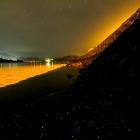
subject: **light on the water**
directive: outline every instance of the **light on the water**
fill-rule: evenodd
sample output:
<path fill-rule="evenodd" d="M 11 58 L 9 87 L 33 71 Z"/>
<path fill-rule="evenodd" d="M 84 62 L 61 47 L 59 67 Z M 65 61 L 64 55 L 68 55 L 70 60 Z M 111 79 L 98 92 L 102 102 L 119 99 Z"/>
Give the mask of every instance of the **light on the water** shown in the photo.
<path fill-rule="evenodd" d="M 54 60 L 52 59 L 47 59 L 45 61 L 48 63 L 50 63 Z"/>
<path fill-rule="evenodd" d="M 49 59 L 44 60 L 48 63 L 50 63 L 52 61 Z"/>
<path fill-rule="evenodd" d="M 46 61 L 48 67 L 51 67 L 49 66 L 53 65 L 53 60 L 55 59 L 48 59 L 44 60 Z"/>
<path fill-rule="evenodd" d="M 8 85 L 15 84 L 19 82 L 35 76 L 46 73 L 49 71 L 62 67 L 64 65 L 53 65 L 53 67 L 49 67 L 45 65 L 23 65 L 19 66 L 14 64 L 10 64 L 4 65 L 6 64 L 0 64 L 0 88 L 3 87 L 7 86 Z"/>

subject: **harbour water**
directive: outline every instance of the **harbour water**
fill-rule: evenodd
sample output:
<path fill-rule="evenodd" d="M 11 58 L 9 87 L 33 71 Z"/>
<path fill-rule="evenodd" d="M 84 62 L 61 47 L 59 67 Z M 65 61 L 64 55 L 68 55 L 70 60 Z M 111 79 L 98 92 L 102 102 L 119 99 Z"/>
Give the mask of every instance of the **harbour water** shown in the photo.
<path fill-rule="evenodd" d="M 0 88 L 3 87 L 4 87 L 8 85 L 15 84 L 19 82 L 35 76 L 43 74 L 56 69 L 61 67 L 65 65 L 63 64 L 55 64 L 55 65 L 47 63 L 45 64 L 38 64 L 22 63 L 0 63 Z"/>

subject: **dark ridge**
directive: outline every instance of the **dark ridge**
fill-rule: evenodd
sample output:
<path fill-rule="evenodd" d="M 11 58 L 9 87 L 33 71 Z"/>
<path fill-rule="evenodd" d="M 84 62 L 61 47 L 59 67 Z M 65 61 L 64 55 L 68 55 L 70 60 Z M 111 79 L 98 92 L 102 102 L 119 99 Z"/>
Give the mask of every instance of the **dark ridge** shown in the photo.
<path fill-rule="evenodd" d="M 101 52 L 102 53 L 107 47 L 110 47 L 108 46 L 114 42 L 114 41 L 118 39 L 121 34 L 130 27 L 131 27 L 131 26 L 135 21 L 140 20 L 140 9 L 139 9 L 128 19 L 115 31 L 110 35 L 100 44 L 81 58 L 85 59 L 89 59 L 87 61 L 89 60 L 91 62 L 88 62 L 89 64 L 99 56 Z"/>
<path fill-rule="evenodd" d="M 105 42 L 106 49 L 101 53 L 99 57 L 92 62 L 88 67 L 83 70 L 81 76 L 77 82 L 77 87 L 75 87 L 75 92 L 77 89 L 79 95 L 82 97 L 84 105 L 80 105 L 84 107 L 87 106 L 92 109 L 93 117 L 94 117 L 93 122 L 99 126 L 100 130 L 98 131 L 100 135 L 106 139 L 116 139 L 123 140 L 132 139 L 136 139 L 135 133 L 137 121 L 136 117 L 138 113 L 136 109 L 138 104 L 137 104 L 136 100 L 140 91 L 138 85 L 139 87 L 139 77 L 138 70 L 140 57 L 139 52 L 140 54 L 140 36 L 139 38 L 140 30 L 140 9 L 128 20 L 115 32 L 108 38 Z M 114 40 L 113 36 L 118 33 L 118 35 Z M 102 130 L 102 126 L 106 126 L 106 129 Z M 123 122 L 120 121 L 122 118 Z"/>
<path fill-rule="evenodd" d="M 104 48 L 106 48 L 94 62 L 85 69 L 85 74 L 88 69 L 88 73 L 90 70 L 93 77 L 98 79 L 93 79 L 95 84 L 108 84 L 109 81 L 110 83 L 111 84 L 115 84 L 119 82 L 120 85 L 121 84 L 125 84 L 123 80 L 125 80 L 130 77 L 129 73 L 130 74 L 132 70 L 130 67 L 131 67 L 136 70 L 137 70 L 139 57 L 138 52 L 140 44 L 140 36 L 139 38 L 140 30 L 140 9 L 138 9 L 136 13 L 131 16 L 126 22 L 122 24 L 122 26 L 105 40 L 103 44 L 102 42 L 99 46 L 101 46 Z M 102 75 L 106 75 L 104 79 L 105 81 L 106 79 L 105 83 L 102 78 L 101 81 L 99 77 L 100 77 L 104 76 Z M 129 84 L 132 84 L 130 79 Z M 137 66 L 133 68 L 134 65 Z M 119 81 L 119 79 L 119 78 L 122 80 Z M 116 80 L 113 79 L 116 78 Z"/>

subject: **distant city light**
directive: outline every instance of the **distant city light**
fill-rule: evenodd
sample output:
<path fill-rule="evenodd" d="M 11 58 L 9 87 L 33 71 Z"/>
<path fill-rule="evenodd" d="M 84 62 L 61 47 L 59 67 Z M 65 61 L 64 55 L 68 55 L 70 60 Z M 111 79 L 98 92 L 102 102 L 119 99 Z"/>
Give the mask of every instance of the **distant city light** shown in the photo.
<path fill-rule="evenodd" d="M 54 59 L 47 58 L 45 61 L 48 63 L 52 62 Z"/>
<path fill-rule="evenodd" d="M 17 58 L 12 58 L 13 61 L 17 61 Z"/>
<path fill-rule="evenodd" d="M 49 66 L 54 63 L 53 62 L 54 59 L 47 58 L 45 61 L 47 64 L 47 66 Z"/>
<path fill-rule="evenodd" d="M 48 63 L 50 63 L 52 61 L 49 59 L 44 60 Z"/>

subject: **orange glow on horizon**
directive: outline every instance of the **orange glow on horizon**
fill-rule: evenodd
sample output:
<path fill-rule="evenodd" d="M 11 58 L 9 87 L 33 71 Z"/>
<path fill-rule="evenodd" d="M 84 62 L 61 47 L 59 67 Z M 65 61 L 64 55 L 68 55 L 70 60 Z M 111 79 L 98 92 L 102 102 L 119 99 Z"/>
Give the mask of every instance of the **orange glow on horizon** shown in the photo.
<path fill-rule="evenodd" d="M 119 15 L 113 14 L 112 14 L 102 21 L 104 21 L 104 24 L 103 22 L 99 23 L 96 27 L 94 27 L 93 26 L 93 24 L 88 27 L 89 28 L 85 35 L 83 37 L 82 42 L 79 42 L 81 43 L 77 45 L 82 47 L 79 48 L 84 48 L 85 52 L 85 53 L 91 49 L 95 48 L 98 45 L 102 42 L 110 35 L 122 25 L 127 19 L 131 17 L 131 15 L 135 13 L 136 12 L 139 7 L 140 9 L 140 0 L 134 7 L 129 9 L 123 8 L 117 13 Z M 93 28 L 94 28 L 94 32 L 93 29 Z"/>

